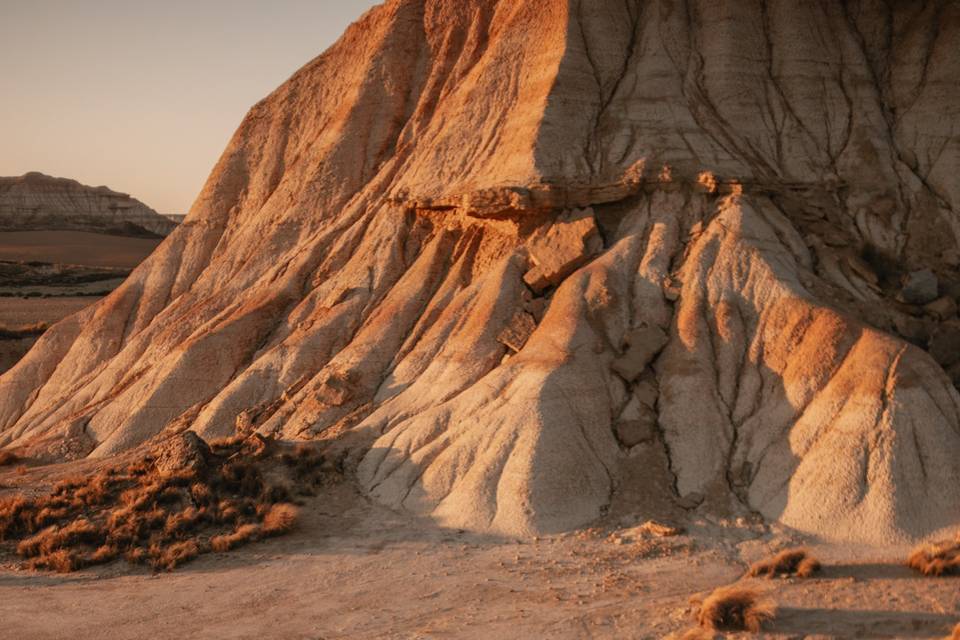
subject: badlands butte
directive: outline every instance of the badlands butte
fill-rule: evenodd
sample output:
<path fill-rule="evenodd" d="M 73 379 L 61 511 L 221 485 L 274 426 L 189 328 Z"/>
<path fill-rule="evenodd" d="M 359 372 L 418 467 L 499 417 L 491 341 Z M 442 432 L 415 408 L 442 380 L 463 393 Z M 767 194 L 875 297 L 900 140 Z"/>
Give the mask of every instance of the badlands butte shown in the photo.
<path fill-rule="evenodd" d="M 628 1 L 391 0 L 365 14 L 336 44 L 249 111 L 183 223 L 109 297 L 53 326 L 15 367 L 0 377 L 0 445 L 36 462 L 110 458 L 189 428 L 208 441 L 250 429 L 286 440 L 322 440 L 365 496 L 453 529 L 523 537 L 569 531 L 625 511 L 652 518 L 693 514 L 763 520 L 821 540 L 882 544 L 908 543 L 960 524 L 960 322 L 960 5 L 952 1 L 749 2 L 745 0 Z"/>

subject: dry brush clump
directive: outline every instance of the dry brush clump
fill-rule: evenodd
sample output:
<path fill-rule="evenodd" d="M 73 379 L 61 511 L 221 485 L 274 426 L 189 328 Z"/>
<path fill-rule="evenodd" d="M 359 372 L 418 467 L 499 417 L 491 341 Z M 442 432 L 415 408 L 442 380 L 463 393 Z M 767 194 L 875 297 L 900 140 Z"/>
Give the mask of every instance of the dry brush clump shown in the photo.
<path fill-rule="evenodd" d="M 188 439 L 198 458 L 183 468 L 170 469 L 170 455 L 151 453 L 128 465 L 107 468 L 91 476 L 66 479 L 58 483 L 49 495 L 33 498 L 17 496 L 0 501 L 0 540 L 15 544 L 15 551 L 32 568 L 67 572 L 121 558 L 135 564 L 150 564 L 156 571 L 172 569 L 204 553 L 226 551 L 263 538 L 281 535 L 294 529 L 299 511 L 293 503 L 296 495 L 308 495 L 322 482 L 331 468 L 314 448 L 304 444 L 288 453 L 281 453 L 282 445 L 258 435 L 215 442 L 209 446 L 191 433 Z"/>
<path fill-rule="evenodd" d="M 812 576 L 821 569 L 821 563 L 804 549 L 790 549 L 779 553 L 771 558 L 755 562 L 748 570 L 747 575 L 751 577 L 766 576 L 771 578 L 780 575 L 788 576 L 793 575 L 804 578 Z"/>
<path fill-rule="evenodd" d="M 923 544 L 913 549 L 907 560 L 908 566 L 926 576 L 936 576 L 960 574 L 960 534 L 955 540 Z"/>
<path fill-rule="evenodd" d="M 753 590 L 734 585 L 720 588 L 709 595 L 702 603 L 698 617 L 699 625 L 704 629 L 720 631 L 744 631 L 759 632 L 764 624 L 775 617 L 776 609 L 772 602 L 764 598 Z"/>
<path fill-rule="evenodd" d="M 5 450 L 0 450 L 0 467 L 12 465 L 18 463 L 21 459 L 18 455 L 11 451 Z"/>

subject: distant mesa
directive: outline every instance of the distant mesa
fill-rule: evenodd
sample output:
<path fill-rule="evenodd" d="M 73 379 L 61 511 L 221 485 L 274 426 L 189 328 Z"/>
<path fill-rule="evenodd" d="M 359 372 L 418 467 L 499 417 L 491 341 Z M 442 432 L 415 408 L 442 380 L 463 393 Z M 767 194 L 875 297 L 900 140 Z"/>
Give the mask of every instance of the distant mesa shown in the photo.
<path fill-rule="evenodd" d="M 130 195 L 114 191 L 105 186 L 91 187 L 70 179 L 53 177 L 37 172 L 31 172 L 19 177 L 0 177 L 0 231 L 84 231 L 136 237 L 164 237 L 176 228 L 177 222 L 158 213 Z"/>

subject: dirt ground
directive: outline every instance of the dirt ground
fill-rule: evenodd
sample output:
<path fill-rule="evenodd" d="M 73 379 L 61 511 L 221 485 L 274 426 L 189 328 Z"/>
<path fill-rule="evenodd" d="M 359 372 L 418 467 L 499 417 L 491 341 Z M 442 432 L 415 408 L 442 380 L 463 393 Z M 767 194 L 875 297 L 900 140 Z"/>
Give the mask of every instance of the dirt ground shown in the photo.
<path fill-rule="evenodd" d="M 13 263 L 5 266 L 26 271 L 21 282 L 14 276 L 0 277 L 0 327 L 14 328 L 40 324 L 50 325 L 96 302 L 121 284 L 129 270 L 135 267 L 155 249 L 161 240 L 117 236 L 71 231 L 32 231 L 28 232 L 0 232 L 0 262 Z M 0 339 L 0 374 L 14 366 L 28 351 L 36 341 L 36 337 L 21 339 Z M 19 263 L 40 262 L 50 264 L 29 266 Z"/>
<path fill-rule="evenodd" d="M 64 296 L 47 298 L 30 298 L 0 297 L 0 326 L 14 327 L 39 323 L 52 324 L 98 301 L 100 297 L 88 296 L 68 297 Z"/>
<path fill-rule="evenodd" d="M 347 480 L 306 503 L 303 520 L 295 534 L 225 554 L 210 554 L 172 573 L 153 574 L 122 562 L 69 575 L 41 574 L 18 569 L 15 559 L 7 555 L 0 570 L 0 637 L 24 639 L 190 639 L 529 638 L 667 638 L 691 627 L 696 608 L 690 599 L 737 580 L 749 562 L 798 541 L 795 537 L 764 525 L 738 525 L 692 516 L 685 535 L 657 538 L 631 523 L 535 539 L 501 539 L 445 529 L 367 502 Z M 778 617 L 762 638 L 941 638 L 960 617 L 960 581 L 917 577 L 901 564 L 907 549 L 864 549 L 816 544 L 809 546 L 827 565 L 819 578 L 747 580 L 778 603 Z M 48 468 L 32 470 L 22 477 L 9 470 L 0 473 L 1 495 L 49 482 L 58 474 Z"/>
<path fill-rule="evenodd" d="M 162 240 L 125 237 L 74 231 L 30 231 L 26 232 L 0 232 L 0 261 L 38 261 L 63 264 L 78 264 L 92 266 L 133 268 L 141 262 L 154 250 Z"/>
<path fill-rule="evenodd" d="M 20 327 L 41 323 L 50 325 L 102 298 L 95 296 L 82 296 L 80 297 L 20 298 L 0 297 L 0 327 Z M 22 339 L 0 339 L 0 374 L 11 368 L 26 354 L 36 341 L 36 336 Z"/>

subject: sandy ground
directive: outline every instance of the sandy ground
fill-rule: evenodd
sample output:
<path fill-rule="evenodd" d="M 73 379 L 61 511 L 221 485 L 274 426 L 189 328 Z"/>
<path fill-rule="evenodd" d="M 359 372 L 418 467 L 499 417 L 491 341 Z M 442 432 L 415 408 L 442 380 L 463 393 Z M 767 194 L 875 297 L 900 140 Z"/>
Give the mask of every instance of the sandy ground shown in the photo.
<path fill-rule="evenodd" d="M 74 231 L 30 231 L 28 232 L 0 232 L 0 260 L 9 261 L 38 261 L 63 264 L 79 264 L 91 266 L 118 267 L 132 268 L 139 264 L 154 250 L 162 240 L 124 237 Z"/>
<path fill-rule="evenodd" d="M 9 557 L 0 572 L 0 616 L 4 637 L 23 639 L 176 639 L 537 638 L 664 638 L 690 627 L 695 608 L 690 599 L 738 579 L 747 563 L 795 540 L 765 526 L 736 526 L 693 517 L 686 536 L 655 538 L 630 525 L 524 540 L 490 538 L 442 528 L 367 502 L 346 481 L 307 503 L 299 530 L 286 538 L 260 543 L 230 553 L 206 556 L 172 573 L 153 574 L 121 563 L 66 576 L 19 571 Z M 942 638 L 960 616 L 960 591 L 956 579 L 920 579 L 900 564 L 906 549 L 859 549 L 814 544 L 813 551 L 828 564 L 819 579 L 749 580 L 779 605 L 779 616 L 762 638 Z M 37 479 L 34 471 L 24 478 L 7 471 L 0 476 L 8 491 Z"/>

